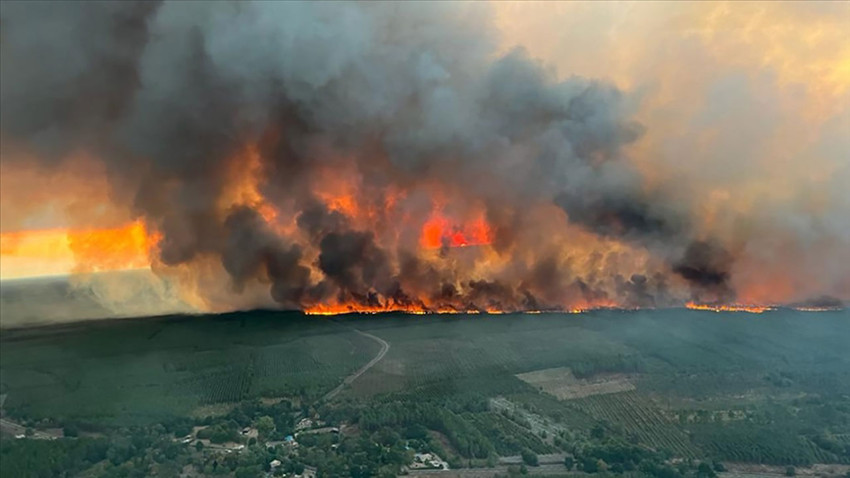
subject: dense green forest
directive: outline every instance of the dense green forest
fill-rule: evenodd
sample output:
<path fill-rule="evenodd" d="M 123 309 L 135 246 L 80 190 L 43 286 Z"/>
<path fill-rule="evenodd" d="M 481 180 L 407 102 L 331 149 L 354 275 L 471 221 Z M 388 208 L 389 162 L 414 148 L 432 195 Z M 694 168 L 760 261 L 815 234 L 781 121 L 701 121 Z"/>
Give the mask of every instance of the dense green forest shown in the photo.
<path fill-rule="evenodd" d="M 0 446 L 2 476 L 287 476 L 394 476 L 433 466 L 423 456 L 437 456 L 451 468 L 487 468 L 495 474 L 552 474 L 555 459 L 559 473 L 594 473 L 665 478 L 714 476 L 731 463 L 765 463 L 790 474 L 816 463 L 850 464 L 850 319 L 848 312 L 810 313 L 782 310 L 759 315 L 674 310 L 634 312 L 601 311 L 579 315 L 351 316 L 328 319 L 277 312 L 249 312 L 206 317 L 171 317 L 1 331 L 0 380 L 5 428 Z M 338 395 L 326 393 L 354 375 Z M 539 383 L 527 381 L 529 376 L 543 377 Z"/>

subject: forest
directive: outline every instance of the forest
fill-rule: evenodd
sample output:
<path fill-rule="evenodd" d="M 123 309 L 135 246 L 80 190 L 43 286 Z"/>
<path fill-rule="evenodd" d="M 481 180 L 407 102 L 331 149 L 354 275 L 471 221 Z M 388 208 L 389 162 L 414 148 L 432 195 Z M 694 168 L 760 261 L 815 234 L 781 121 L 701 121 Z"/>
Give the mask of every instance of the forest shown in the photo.
<path fill-rule="evenodd" d="M 832 475 L 846 474 L 850 464 L 850 327 L 847 312 L 821 314 L 781 311 L 760 315 L 675 310 L 634 312 L 600 311 L 586 314 L 416 317 L 395 315 L 319 318 L 265 310 L 203 317 L 169 317 L 2 331 L 0 392 L 3 396 L 3 423 L 26 431 L 16 434 L 4 425 L 0 449 L 3 476 L 392 476 L 420 473 L 424 456 L 438 456 L 450 470 L 491 470 L 493 475 L 580 474 L 705 478 L 728 472 L 726 467 L 742 463 L 763 464 L 788 475 L 816 464 L 833 464 Z M 337 396 L 327 393 L 353 375 Z M 386 353 L 371 335 L 388 343 Z"/>

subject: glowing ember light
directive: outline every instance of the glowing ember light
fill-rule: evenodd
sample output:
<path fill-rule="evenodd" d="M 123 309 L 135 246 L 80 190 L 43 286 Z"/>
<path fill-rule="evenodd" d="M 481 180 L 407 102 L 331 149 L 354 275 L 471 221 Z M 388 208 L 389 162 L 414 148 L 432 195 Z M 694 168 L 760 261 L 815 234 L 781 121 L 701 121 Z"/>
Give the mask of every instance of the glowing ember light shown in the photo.
<path fill-rule="evenodd" d="M 426 249 L 437 249 L 444 246 L 453 247 L 460 247 L 484 245 L 492 243 L 492 235 L 490 227 L 484 219 L 480 218 L 463 226 L 451 225 L 448 219 L 435 212 L 423 226 L 419 244 Z"/>
<path fill-rule="evenodd" d="M 159 240 L 159 235 L 148 231 L 143 221 L 135 221 L 121 227 L 108 229 L 73 230 L 59 229 L 8 232 L 0 234 L 0 255 L 3 267 L 0 271 L 2 279 L 76 273 L 138 269 L 148 268 L 150 264 L 150 252 Z"/>
<path fill-rule="evenodd" d="M 843 307 L 837 306 L 824 306 L 820 307 L 808 306 L 802 307 L 791 307 L 795 310 L 805 312 L 831 312 L 843 310 Z"/>
<path fill-rule="evenodd" d="M 686 308 L 694 310 L 699 310 L 717 312 L 742 312 L 760 314 L 769 311 L 775 310 L 775 308 L 771 306 L 748 305 L 732 304 L 700 304 L 692 302 L 686 303 Z"/>
<path fill-rule="evenodd" d="M 524 309 L 488 307 L 480 308 L 470 308 L 446 306 L 430 306 L 426 304 L 406 304 L 390 303 L 382 305 L 370 305 L 351 302 L 347 303 L 317 304 L 304 309 L 304 313 L 308 315 L 329 315 L 401 313 L 416 315 L 463 314 L 467 315 L 480 314 L 498 315 L 511 314 L 578 314 L 601 310 L 635 310 L 621 308 L 608 301 L 604 301 L 593 305 L 578 305 L 564 308 L 536 309 L 524 310 Z"/>
<path fill-rule="evenodd" d="M 326 198 L 328 209 L 339 212 L 349 217 L 356 217 L 358 210 L 355 198 L 351 195 L 343 195 L 341 196 Z"/>
<path fill-rule="evenodd" d="M 482 312 L 477 310 L 459 310 L 446 308 L 428 309 L 421 306 L 405 306 L 396 304 L 392 304 L 384 306 L 371 306 L 359 304 L 339 304 L 333 305 L 319 304 L 304 309 L 304 313 L 308 315 L 326 315 L 324 316 L 351 314 L 367 314 L 402 313 L 415 315 L 438 314 L 476 314 Z M 487 313 L 504 313 L 495 311 Z"/>

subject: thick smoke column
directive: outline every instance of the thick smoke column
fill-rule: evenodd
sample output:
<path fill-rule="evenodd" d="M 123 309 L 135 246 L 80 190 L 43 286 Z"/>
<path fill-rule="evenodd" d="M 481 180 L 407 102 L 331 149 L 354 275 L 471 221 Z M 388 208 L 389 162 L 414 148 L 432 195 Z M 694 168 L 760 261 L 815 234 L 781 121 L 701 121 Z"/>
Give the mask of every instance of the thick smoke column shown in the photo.
<path fill-rule="evenodd" d="M 257 2 L 99 3 L 3 3 L 2 8 L 2 159 L 13 162 L 23 151 L 49 164 L 80 150 L 103 160 L 119 197 L 161 235 L 155 266 L 162 271 L 212 262 L 221 266 L 235 295 L 261 284 L 282 307 L 317 309 L 344 304 L 377 309 L 398 307 L 425 310 L 562 309 L 597 306 L 645 307 L 679 304 L 688 299 L 735 301 L 729 279 L 735 256 L 719 242 L 694 227 L 687 211 L 672 202 L 663 188 L 647 186 L 628 156 L 628 146 L 646 132 L 632 117 L 632 101 L 610 84 L 576 77 L 562 81 L 521 49 L 499 56 L 485 5 Z M 423 248 L 422 231 L 434 225 L 441 248 Z M 473 235 L 481 245 L 463 248 Z"/>

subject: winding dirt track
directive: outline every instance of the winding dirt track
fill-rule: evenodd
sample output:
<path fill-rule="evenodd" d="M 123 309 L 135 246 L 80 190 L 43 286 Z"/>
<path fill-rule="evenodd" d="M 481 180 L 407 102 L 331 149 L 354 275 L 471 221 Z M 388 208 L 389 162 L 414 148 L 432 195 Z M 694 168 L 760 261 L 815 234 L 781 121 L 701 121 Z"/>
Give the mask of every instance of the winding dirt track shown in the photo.
<path fill-rule="evenodd" d="M 362 367 L 344 379 L 341 384 L 323 396 L 323 401 L 331 400 L 342 391 L 345 387 L 349 385 L 381 360 L 383 359 L 390 347 L 389 343 L 378 337 L 368 333 L 355 329 L 353 329 L 356 333 L 372 339 L 376 341 L 381 345 L 381 349 L 375 357 Z"/>

